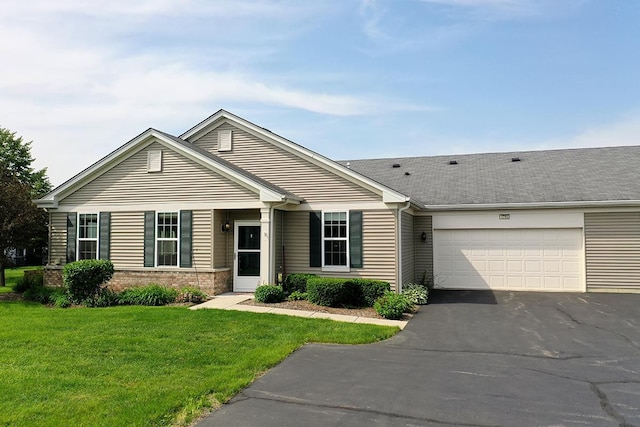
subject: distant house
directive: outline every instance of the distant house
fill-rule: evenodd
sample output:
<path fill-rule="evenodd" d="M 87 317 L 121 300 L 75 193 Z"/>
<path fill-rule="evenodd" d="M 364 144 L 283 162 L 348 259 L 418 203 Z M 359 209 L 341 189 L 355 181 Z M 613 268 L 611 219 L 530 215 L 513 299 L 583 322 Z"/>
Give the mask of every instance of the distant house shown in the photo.
<path fill-rule="evenodd" d="M 50 249 L 45 281 L 50 284 L 60 283 L 63 264 L 85 258 L 111 258 L 117 270 L 110 284 L 120 287 L 152 282 L 172 285 L 195 284 L 210 293 L 253 291 L 259 284 L 275 282 L 281 273 L 310 272 L 325 276 L 375 278 L 388 281 L 397 291 L 406 283 L 432 280 L 440 288 L 551 291 L 640 291 L 640 147 L 624 147 L 368 160 L 333 161 L 222 109 L 178 137 L 153 129 L 147 130 L 36 202 L 50 212 Z"/>

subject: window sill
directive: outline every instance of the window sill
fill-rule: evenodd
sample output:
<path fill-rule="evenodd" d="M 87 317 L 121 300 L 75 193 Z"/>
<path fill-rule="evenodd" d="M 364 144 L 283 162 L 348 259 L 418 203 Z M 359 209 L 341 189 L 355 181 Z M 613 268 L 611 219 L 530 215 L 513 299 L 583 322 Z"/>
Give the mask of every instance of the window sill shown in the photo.
<path fill-rule="evenodd" d="M 346 266 L 323 266 L 321 269 L 322 272 L 339 272 L 348 273 L 350 272 L 350 268 Z"/>

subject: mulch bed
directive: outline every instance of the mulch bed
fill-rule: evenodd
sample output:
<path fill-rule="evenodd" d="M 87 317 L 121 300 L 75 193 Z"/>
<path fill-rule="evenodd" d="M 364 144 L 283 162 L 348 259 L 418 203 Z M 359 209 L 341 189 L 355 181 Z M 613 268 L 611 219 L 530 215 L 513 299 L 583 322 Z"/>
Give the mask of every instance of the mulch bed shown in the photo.
<path fill-rule="evenodd" d="M 19 301 L 23 300 L 22 295 L 18 293 L 12 292 L 8 292 L 10 293 L 6 293 L 0 294 L 0 301 Z"/>
<path fill-rule="evenodd" d="M 254 299 L 250 299 L 241 303 L 242 305 L 261 306 L 275 308 L 279 308 L 297 310 L 316 311 L 324 313 L 336 314 L 352 316 L 380 319 L 384 318 L 377 314 L 374 308 L 370 307 L 348 308 L 326 307 L 313 304 L 306 300 L 292 301 L 285 301 L 278 303 L 272 303 L 268 304 L 256 302 Z M 409 320 L 412 316 L 405 314 L 402 320 Z"/>

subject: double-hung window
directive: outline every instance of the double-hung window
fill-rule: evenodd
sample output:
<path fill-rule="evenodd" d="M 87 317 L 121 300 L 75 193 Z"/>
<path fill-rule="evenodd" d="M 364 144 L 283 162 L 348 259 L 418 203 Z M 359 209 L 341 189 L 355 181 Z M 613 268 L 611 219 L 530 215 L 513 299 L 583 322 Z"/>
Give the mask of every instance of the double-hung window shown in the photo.
<path fill-rule="evenodd" d="M 92 259 L 97 259 L 98 251 L 98 214 L 78 214 L 77 243 L 77 260 Z"/>
<path fill-rule="evenodd" d="M 156 225 L 157 229 L 156 236 L 156 266 L 178 266 L 178 253 L 179 231 L 179 217 L 177 212 L 158 212 Z"/>
<path fill-rule="evenodd" d="M 322 245 L 323 267 L 327 269 L 345 270 L 349 268 L 349 220 L 347 211 L 340 211 L 338 212 L 323 212 L 322 218 L 323 226 Z"/>

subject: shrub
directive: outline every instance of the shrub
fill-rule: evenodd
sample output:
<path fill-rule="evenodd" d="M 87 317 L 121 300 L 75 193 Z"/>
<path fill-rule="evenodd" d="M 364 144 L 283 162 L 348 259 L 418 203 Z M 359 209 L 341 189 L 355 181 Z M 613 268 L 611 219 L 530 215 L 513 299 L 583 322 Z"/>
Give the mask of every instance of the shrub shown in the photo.
<path fill-rule="evenodd" d="M 108 260 L 81 260 L 64 265 L 63 271 L 63 282 L 71 297 L 76 302 L 80 302 L 97 295 L 102 285 L 112 278 L 114 270 L 113 263 Z"/>
<path fill-rule="evenodd" d="M 18 280 L 13 289 L 15 292 L 22 293 L 26 291 L 31 288 L 39 288 L 44 286 L 44 279 L 42 270 L 32 270 L 30 271 L 25 271 L 23 277 Z"/>
<path fill-rule="evenodd" d="M 118 296 L 119 304 L 126 305 L 160 306 L 175 302 L 178 292 L 174 289 L 165 286 L 154 284 L 149 284 L 149 285 L 126 289 Z"/>
<path fill-rule="evenodd" d="M 356 279 L 349 279 L 359 286 L 362 296 L 362 300 L 363 304 L 369 307 L 372 307 L 377 299 L 384 295 L 385 293 L 390 291 L 390 284 L 387 282 L 377 280 L 367 279 Z"/>
<path fill-rule="evenodd" d="M 308 299 L 308 295 L 307 292 L 294 291 L 289 295 L 288 300 L 293 301 L 302 300 L 306 300 Z"/>
<path fill-rule="evenodd" d="M 428 300 L 429 289 L 426 285 L 422 285 L 410 283 L 403 290 L 402 294 L 407 297 L 412 304 L 423 305 L 427 304 Z"/>
<path fill-rule="evenodd" d="M 374 308 L 378 314 L 387 319 L 400 319 L 404 312 L 411 311 L 412 305 L 404 295 L 393 292 L 387 292 L 374 303 Z"/>
<path fill-rule="evenodd" d="M 24 290 L 23 297 L 25 300 L 38 302 L 43 304 L 47 304 L 50 302 L 50 298 L 55 289 L 53 288 L 40 285 L 31 287 L 25 291 Z"/>
<path fill-rule="evenodd" d="M 289 295 L 296 291 L 303 293 L 307 291 L 307 281 L 311 278 L 318 277 L 314 274 L 300 273 L 296 273 L 287 275 L 284 281 L 283 285 L 283 289 L 286 294 Z"/>
<path fill-rule="evenodd" d="M 191 286 L 189 286 L 179 289 L 178 289 L 176 298 L 174 302 L 183 303 L 199 303 L 203 302 L 207 299 L 207 295 L 199 289 Z"/>
<path fill-rule="evenodd" d="M 262 303 L 275 303 L 283 301 L 285 297 L 282 287 L 275 285 L 263 285 L 257 287 L 254 296 L 256 301 Z"/>
<path fill-rule="evenodd" d="M 49 297 L 49 302 L 58 308 L 67 308 L 71 306 L 72 302 L 70 297 L 67 291 L 63 288 L 55 288 Z"/>
<path fill-rule="evenodd" d="M 83 304 L 88 307 L 109 307 L 118 305 L 120 303 L 119 298 L 119 294 L 107 288 L 101 288 L 97 294 L 84 300 Z"/>
<path fill-rule="evenodd" d="M 362 294 L 360 288 L 357 283 L 350 279 L 330 278 L 316 277 L 318 278 L 310 278 L 307 283 L 307 288 L 308 300 L 313 303 L 318 305 L 335 307 L 338 306 L 349 306 L 360 305 L 362 298 Z"/>

